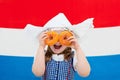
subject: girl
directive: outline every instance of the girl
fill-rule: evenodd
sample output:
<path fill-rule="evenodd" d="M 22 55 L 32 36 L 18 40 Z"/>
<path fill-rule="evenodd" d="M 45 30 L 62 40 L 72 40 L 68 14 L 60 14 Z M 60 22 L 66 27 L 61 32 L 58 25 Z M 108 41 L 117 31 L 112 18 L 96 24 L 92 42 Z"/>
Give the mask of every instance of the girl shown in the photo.
<path fill-rule="evenodd" d="M 52 30 L 50 29 L 47 31 L 42 32 L 39 37 L 39 44 L 40 42 L 39 46 L 36 56 L 35 56 L 32 68 L 32 72 L 37 76 L 42 76 L 43 80 L 73 80 L 74 75 L 74 71 L 77 71 L 79 75 L 85 77 L 89 75 L 90 71 L 90 66 L 85 56 L 85 55 L 81 49 L 79 44 L 78 43 L 77 39 L 74 33 L 71 30 L 72 36 L 66 38 L 67 41 L 71 43 L 68 47 L 68 45 L 61 44 L 59 40 L 52 45 L 49 45 L 46 52 L 45 49 L 44 51 L 46 45 L 45 41 L 48 37 L 47 32 L 50 31 L 55 31 L 59 34 L 60 34 L 64 31 L 66 31 L 66 30 L 62 28 L 63 29 L 54 29 Z M 73 50 L 74 48 L 74 52 Z"/>

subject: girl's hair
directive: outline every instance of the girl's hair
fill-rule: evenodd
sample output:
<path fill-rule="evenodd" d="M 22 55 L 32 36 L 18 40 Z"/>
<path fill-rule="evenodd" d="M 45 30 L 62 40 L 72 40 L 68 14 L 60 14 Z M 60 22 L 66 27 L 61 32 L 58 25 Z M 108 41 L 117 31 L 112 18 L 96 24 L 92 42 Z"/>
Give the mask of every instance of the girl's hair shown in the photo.
<path fill-rule="evenodd" d="M 64 54 L 64 59 L 67 60 L 69 60 L 72 56 L 73 58 L 72 49 L 69 47 L 67 47 L 64 51 L 58 54 L 59 55 L 60 54 Z M 49 62 L 47 61 L 51 60 L 52 54 L 55 54 L 48 45 L 48 48 L 45 55 L 45 62 Z"/>

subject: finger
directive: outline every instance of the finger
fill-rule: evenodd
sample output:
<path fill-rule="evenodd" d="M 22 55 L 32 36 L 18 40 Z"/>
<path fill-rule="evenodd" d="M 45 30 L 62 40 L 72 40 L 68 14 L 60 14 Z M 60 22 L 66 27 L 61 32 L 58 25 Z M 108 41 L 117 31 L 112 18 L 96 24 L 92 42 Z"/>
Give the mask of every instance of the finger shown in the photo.
<path fill-rule="evenodd" d="M 68 42 L 72 43 L 76 41 L 77 40 L 73 39 Z"/>
<path fill-rule="evenodd" d="M 45 34 L 49 31 L 44 31 L 39 34 Z"/>
<path fill-rule="evenodd" d="M 67 39 L 69 41 L 75 38 L 72 36 Z"/>
<path fill-rule="evenodd" d="M 44 43 L 46 38 L 48 37 L 45 37 L 40 40 L 39 41 Z"/>
<path fill-rule="evenodd" d="M 45 40 L 43 39 L 48 37 L 45 35 L 43 35 L 39 37 L 40 42 L 42 40 Z"/>
<path fill-rule="evenodd" d="M 44 32 L 39 35 L 42 36 L 43 36 L 47 34 L 48 33 Z"/>
<path fill-rule="evenodd" d="M 48 34 L 46 32 L 42 32 L 39 36 L 41 39 L 44 35 L 45 36 Z"/>
<path fill-rule="evenodd" d="M 42 37 L 42 38 L 47 37 L 48 37 L 47 34 L 43 34 Z"/>
<path fill-rule="evenodd" d="M 48 38 L 46 35 L 44 38 L 41 38 L 44 40 Z"/>

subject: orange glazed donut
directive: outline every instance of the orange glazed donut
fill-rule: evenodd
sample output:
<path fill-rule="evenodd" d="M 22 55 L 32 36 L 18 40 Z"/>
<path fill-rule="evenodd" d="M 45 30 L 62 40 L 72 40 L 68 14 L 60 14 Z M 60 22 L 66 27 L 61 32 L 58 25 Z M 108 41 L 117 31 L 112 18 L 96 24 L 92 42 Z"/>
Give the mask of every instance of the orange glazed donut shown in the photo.
<path fill-rule="evenodd" d="M 45 39 L 45 43 L 50 46 L 55 44 L 58 40 L 58 33 L 54 31 L 48 31 L 47 33 L 48 37 L 49 38 Z"/>
<path fill-rule="evenodd" d="M 68 46 L 72 45 L 71 44 L 67 39 L 72 36 L 73 36 L 71 32 L 69 31 L 64 31 L 60 33 L 59 38 L 59 42 L 64 45 Z"/>

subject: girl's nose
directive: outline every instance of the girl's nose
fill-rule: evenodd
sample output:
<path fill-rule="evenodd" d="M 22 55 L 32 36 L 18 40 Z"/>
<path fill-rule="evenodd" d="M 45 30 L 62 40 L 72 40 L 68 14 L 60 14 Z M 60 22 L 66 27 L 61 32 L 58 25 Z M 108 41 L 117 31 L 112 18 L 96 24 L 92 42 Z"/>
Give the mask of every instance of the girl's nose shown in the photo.
<path fill-rule="evenodd" d="M 60 44 L 59 40 L 56 44 L 56 45 L 60 45 Z"/>

